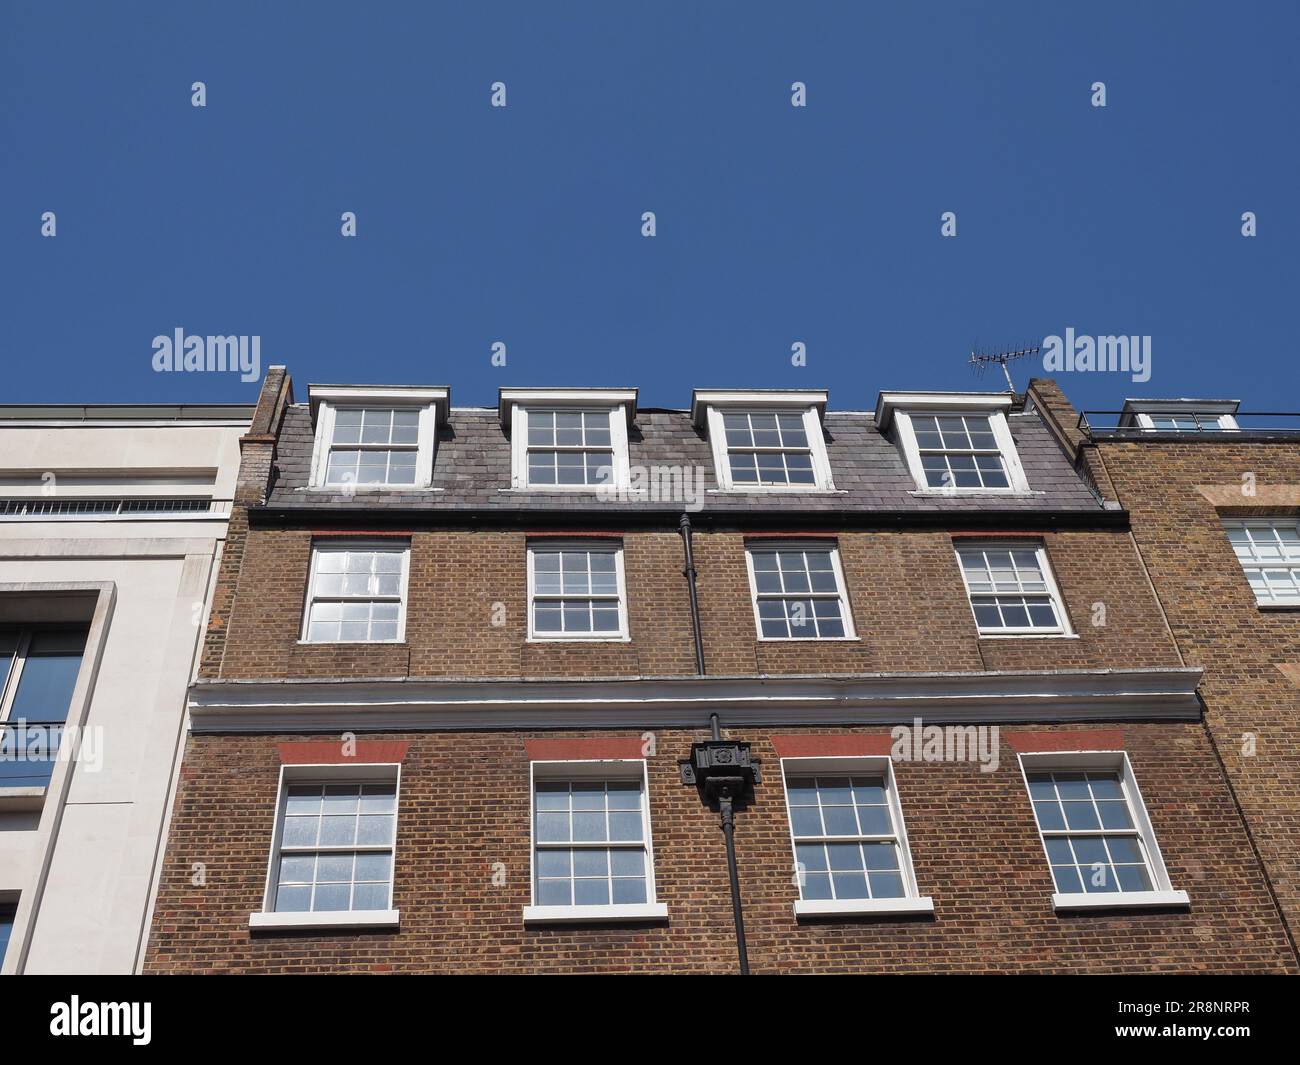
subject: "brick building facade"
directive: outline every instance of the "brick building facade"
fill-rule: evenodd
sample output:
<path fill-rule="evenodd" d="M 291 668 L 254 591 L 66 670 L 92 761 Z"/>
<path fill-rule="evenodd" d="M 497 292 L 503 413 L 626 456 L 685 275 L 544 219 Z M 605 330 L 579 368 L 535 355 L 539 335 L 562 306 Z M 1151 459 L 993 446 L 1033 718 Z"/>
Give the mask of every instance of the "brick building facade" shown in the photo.
<path fill-rule="evenodd" d="M 1204 671 L 1201 687 L 1207 725 L 1235 792 L 1294 941 L 1300 922 L 1300 553 L 1297 517 L 1300 513 L 1300 442 L 1285 416 L 1254 416 L 1238 411 L 1235 401 L 1129 401 L 1117 420 L 1101 418 L 1077 441 L 1079 452 L 1098 472 L 1108 496 L 1129 511 L 1136 546 L 1166 613 L 1183 663 Z"/>
<path fill-rule="evenodd" d="M 761 779 L 736 799 L 734 847 L 752 972 L 1296 972 L 1295 951 L 1201 710 L 1201 664 L 1179 647 L 1134 541 L 1129 516 L 1052 382 L 1033 382 L 1028 394 L 882 393 L 874 412 L 826 410 L 826 393 L 697 391 L 690 411 L 637 410 L 634 389 L 503 389 L 498 410 L 451 408 L 447 389 L 313 386 L 300 404 L 283 369 L 270 370 L 252 423 L 205 645 L 145 970 L 149 972 L 735 972 L 738 959 L 727 858 L 703 762 L 691 787 L 681 767 L 713 734 L 761 764 Z"/>

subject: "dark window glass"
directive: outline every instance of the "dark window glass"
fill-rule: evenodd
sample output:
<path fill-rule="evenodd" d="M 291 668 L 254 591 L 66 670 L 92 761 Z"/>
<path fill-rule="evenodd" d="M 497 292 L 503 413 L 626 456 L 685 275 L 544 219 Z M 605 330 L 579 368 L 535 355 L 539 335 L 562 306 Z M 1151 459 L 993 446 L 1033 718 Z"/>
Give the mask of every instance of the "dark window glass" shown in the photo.
<path fill-rule="evenodd" d="M 36 631 L 32 636 L 9 717 L 13 719 L 21 718 L 31 722 L 62 722 L 66 721 L 84 650 L 86 632 Z"/>
<path fill-rule="evenodd" d="M 0 965 L 3 963 L 13 927 L 16 911 L 16 907 L 12 905 L 0 905 Z"/>

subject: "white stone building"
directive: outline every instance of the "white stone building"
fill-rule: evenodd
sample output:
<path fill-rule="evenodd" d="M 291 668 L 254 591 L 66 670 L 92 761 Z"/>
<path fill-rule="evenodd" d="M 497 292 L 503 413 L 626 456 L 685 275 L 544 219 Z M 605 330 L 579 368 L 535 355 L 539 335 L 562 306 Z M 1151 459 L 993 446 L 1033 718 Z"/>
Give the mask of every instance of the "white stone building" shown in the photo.
<path fill-rule="evenodd" d="M 0 406 L 0 973 L 132 974 L 140 966 L 185 727 L 186 690 L 194 674 L 237 476 L 241 437 L 248 429 L 252 407 L 221 406 Z"/>

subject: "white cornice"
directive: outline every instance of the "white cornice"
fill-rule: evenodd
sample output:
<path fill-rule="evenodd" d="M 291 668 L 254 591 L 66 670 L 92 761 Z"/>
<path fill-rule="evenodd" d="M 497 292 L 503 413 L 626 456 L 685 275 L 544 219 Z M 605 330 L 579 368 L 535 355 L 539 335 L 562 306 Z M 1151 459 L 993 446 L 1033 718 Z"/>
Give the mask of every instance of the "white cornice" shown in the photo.
<path fill-rule="evenodd" d="M 692 395 L 691 416 L 696 428 L 703 428 L 708 407 L 781 408 L 805 409 L 811 406 L 817 411 L 819 419 L 823 419 L 828 401 L 828 392 L 823 389 L 694 389 Z"/>
<path fill-rule="evenodd" d="M 338 403 L 380 402 L 392 405 L 435 405 L 439 423 L 445 422 L 450 406 L 450 388 L 445 386 L 369 385 L 312 385 L 308 386 L 309 406 L 314 424 L 319 402 Z"/>
<path fill-rule="evenodd" d="M 875 413 L 876 426 L 881 432 L 886 431 L 895 409 L 927 411 L 1005 410 L 1012 405 L 1011 393 L 917 392 L 882 391 L 879 395 Z"/>
<path fill-rule="evenodd" d="M 628 425 L 632 424 L 635 418 L 638 393 L 636 388 L 535 388 L 501 387 L 499 391 L 498 414 L 503 428 L 509 429 L 515 404 L 548 406 L 565 405 L 607 407 L 624 406 Z"/>
<path fill-rule="evenodd" d="M 370 680 L 201 681 L 191 686 L 189 705 L 192 732 L 281 732 L 354 729 L 395 730 L 696 726 L 717 710 L 729 726 L 890 724 L 920 718 L 934 722 L 1045 722 L 1065 720 L 1199 720 L 1200 705 L 1196 690 L 1202 671 L 1185 667 L 1150 670 L 1103 670 L 1074 672 L 877 674 L 842 676 L 689 677 L 580 680 L 457 679 L 453 680 L 374 679 Z"/>

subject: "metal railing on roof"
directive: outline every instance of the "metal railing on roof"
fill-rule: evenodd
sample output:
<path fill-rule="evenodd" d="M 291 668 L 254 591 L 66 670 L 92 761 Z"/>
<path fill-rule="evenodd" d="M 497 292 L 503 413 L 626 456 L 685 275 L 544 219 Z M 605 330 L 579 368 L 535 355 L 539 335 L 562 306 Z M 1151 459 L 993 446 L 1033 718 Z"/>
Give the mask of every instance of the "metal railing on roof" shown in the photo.
<path fill-rule="evenodd" d="M 1178 418 L 1181 424 L 1177 426 L 1148 426 L 1136 423 L 1121 425 L 1120 420 L 1124 415 L 1135 416 L 1134 412 L 1126 410 L 1085 410 L 1080 414 L 1077 425 L 1080 430 L 1093 437 L 1142 439 L 1147 438 L 1214 438 L 1218 439 L 1280 437 L 1300 437 L 1300 412 L 1236 412 L 1230 416 L 1232 424 L 1226 427 L 1219 423 L 1219 415 L 1214 412 L 1183 411 L 1175 412 L 1149 412 L 1153 418 Z"/>

